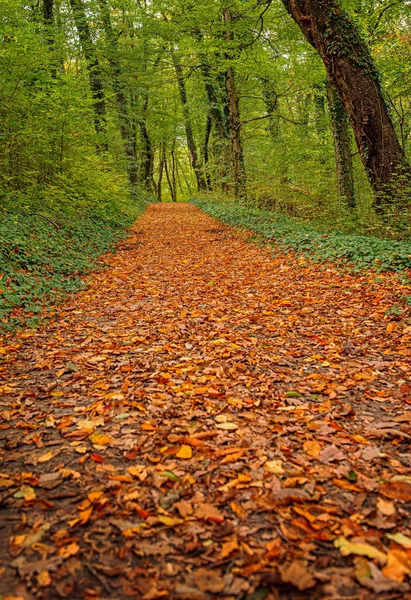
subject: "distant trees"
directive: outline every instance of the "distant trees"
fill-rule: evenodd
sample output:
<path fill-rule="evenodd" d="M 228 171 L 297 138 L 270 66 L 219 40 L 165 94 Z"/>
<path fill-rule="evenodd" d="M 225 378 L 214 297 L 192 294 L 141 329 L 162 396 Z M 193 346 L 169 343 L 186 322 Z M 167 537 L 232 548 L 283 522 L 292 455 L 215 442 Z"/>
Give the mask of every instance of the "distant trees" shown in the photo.
<path fill-rule="evenodd" d="M 400 0 L 344 0 L 345 13 L 337 0 L 277 0 L 270 3 L 210 0 L 159 0 L 132 2 L 113 0 L 46 0 L 23 9 L 20 0 L 8 0 L 6 8 L 0 7 L 3 69 L 0 74 L 0 178 L 4 190 L 53 185 L 61 178 L 82 180 L 81 174 L 88 164 L 102 173 L 115 173 L 136 193 L 148 193 L 164 200 L 186 199 L 194 193 L 208 192 L 266 205 L 293 215 L 329 218 L 333 222 L 350 210 L 364 216 L 372 203 L 377 214 L 404 213 L 411 176 L 406 158 L 411 142 L 411 50 L 402 30 L 411 26 L 411 16 Z"/>

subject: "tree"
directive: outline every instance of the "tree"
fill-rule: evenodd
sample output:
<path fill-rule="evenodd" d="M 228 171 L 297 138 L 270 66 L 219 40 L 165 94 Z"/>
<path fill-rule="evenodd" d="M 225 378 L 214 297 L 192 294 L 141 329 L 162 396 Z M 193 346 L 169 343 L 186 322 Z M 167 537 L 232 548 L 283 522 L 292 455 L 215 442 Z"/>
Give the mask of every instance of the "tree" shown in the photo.
<path fill-rule="evenodd" d="M 106 104 L 102 74 L 99 60 L 95 51 L 87 18 L 82 0 L 70 0 L 70 4 L 73 14 L 78 34 L 86 62 L 89 78 L 91 94 L 93 99 L 94 119 L 95 128 L 99 138 L 98 149 L 104 150 L 108 150 L 107 135 Z"/>
<path fill-rule="evenodd" d="M 307 40 L 318 52 L 324 64 L 330 81 L 335 84 L 351 123 L 358 148 L 370 182 L 375 194 L 377 210 L 381 210 L 383 203 L 389 199 L 402 197 L 398 182 L 398 176 L 404 177 L 407 185 L 411 184 L 411 173 L 402 148 L 397 137 L 388 107 L 380 85 L 380 76 L 374 64 L 366 43 L 360 35 L 354 23 L 336 0 L 283 0 L 283 4 L 300 28 Z"/>
<path fill-rule="evenodd" d="M 352 210 L 356 205 L 352 159 L 348 120 L 346 112 L 335 84 L 327 77 L 327 94 L 331 118 L 335 154 L 338 185 L 340 195 L 345 198 L 348 207 Z"/>

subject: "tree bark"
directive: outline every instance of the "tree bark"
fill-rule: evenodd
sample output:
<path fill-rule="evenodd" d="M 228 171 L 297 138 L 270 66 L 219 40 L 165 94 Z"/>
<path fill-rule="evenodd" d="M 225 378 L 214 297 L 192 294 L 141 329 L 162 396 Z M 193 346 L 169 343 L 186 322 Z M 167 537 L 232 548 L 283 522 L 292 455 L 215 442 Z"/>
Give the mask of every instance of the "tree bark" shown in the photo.
<path fill-rule="evenodd" d="M 351 209 L 355 208 L 356 204 L 350 139 L 348 118 L 344 106 L 334 83 L 327 77 L 327 95 L 330 112 L 335 154 L 339 195 L 345 198 L 348 206 Z"/>
<path fill-rule="evenodd" d="M 198 191 L 203 191 L 207 189 L 206 181 L 203 175 L 201 166 L 198 158 L 198 154 L 193 132 L 191 121 L 190 111 L 188 103 L 185 82 L 181 66 L 178 61 L 173 51 L 172 53 L 172 57 L 175 70 L 182 107 L 188 148 L 192 167 L 194 171 L 197 183 L 197 187 Z"/>
<path fill-rule="evenodd" d="M 131 125 L 129 115 L 129 104 L 125 95 L 121 79 L 122 71 L 120 63 L 118 59 L 118 37 L 113 29 L 109 7 L 106 0 L 99 0 L 100 12 L 108 47 L 107 57 L 111 68 L 112 80 L 112 85 L 116 100 L 117 113 L 121 137 L 123 141 L 125 154 L 127 159 L 128 175 L 130 184 L 135 185 L 137 181 L 137 160 L 136 153 L 135 134 Z"/>
<path fill-rule="evenodd" d="M 142 144 L 143 146 L 142 151 L 140 175 L 140 181 L 143 187 L 148 191 L 152 191 L 152 175 L 154 160 L 153 148 L 152 145 L 146 122 L 146 113 L 148 108 L 149 98 L 146 93 L 143 109 L 143 113 L 140 122 L 140 128 Z"/>
<path fill-rule="evenodd" d="M 286 8 L 298 25 L 309 43 L 316 49 L 323 61 L 329 78 L 335 84 L 348 115 L 362 160 L 375 195 L 375 209 L 381 211 L 384 203 L 402 198 L 404 192 L 400 189 L 398 177 L 401 174 L 404 187 L 411 184 L 411 171 L 397 137 L 389 111 L 380 85 L 378 72 L 373 63 L 367 44 L 361 37 L 355 25 L 340 5 L 338 0 L 282 0 Z"/>
<path fill-rule="evenodd" d="M 239 104 L 235 81 L 235 75 L 233 66 L 230 63 L 225 74 L 225 85 L 230 123 L 230 136 L 233 165 L 234 185 L 234 190 L 236 198 L 243 200 L 247 199 L 246 178 L 246 174 L 244 162 L 243 149 L 241 137 L 241 126 L 239 110 Z M 223 12 L 223 16 L 226 27 L 226 42 L 232 42 L 233 36 L 231 29 L 232 16 L 230 8 L 225 8 Z M 230 58 L 229 53 L 226 58 Z"/>
<path fill-rule="evenodd" d="M 98 58 L 96 56 L 92 39 L 82 0 L 70 0 L 70 4 L 73 14 L 80 41 L 83 51 L 89 76 L 89 82 L 93 103 L 95 131 L 103 139 L 98 145 L 99 150 L 107 150 L 107 138 L 106 109 L 105 98 L 101 70 Z"/>
<path fill-rule="evenodd" d="M 157 198 L 160 203 L 162 200 L 162 182 L 164 169 L 165 159 L 165 154 L 163 144 L 160 145 L 159 160 L 159 170 L 158 174 L 157 191 Z"/>

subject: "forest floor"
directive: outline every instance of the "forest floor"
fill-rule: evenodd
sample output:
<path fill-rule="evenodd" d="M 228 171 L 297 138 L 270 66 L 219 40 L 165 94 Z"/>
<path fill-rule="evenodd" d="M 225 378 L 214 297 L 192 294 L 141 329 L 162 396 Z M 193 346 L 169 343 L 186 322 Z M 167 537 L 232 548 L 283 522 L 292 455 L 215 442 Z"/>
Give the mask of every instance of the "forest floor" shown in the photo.
<path fill-rule="evenodd" d="M 58 319 L 44 327 L 6 336 L 0 345 L 0 460 L 0 598 L 93 600 L 108 598 L 210 600 L 216 598 L 252 600 L 298 598 L 328 599 L 411 598 L 411 443 L 410 323 L 395 314 L 395 275 L 352 274 L 293 255 L 282 255 L 249 241 L 246 234 L 223 225 L 188 204 L 152 205 L 115 253 L 104 258 L 105 270 L 87 277 L 89 288 L 73 296 L 59 310 Z"/>

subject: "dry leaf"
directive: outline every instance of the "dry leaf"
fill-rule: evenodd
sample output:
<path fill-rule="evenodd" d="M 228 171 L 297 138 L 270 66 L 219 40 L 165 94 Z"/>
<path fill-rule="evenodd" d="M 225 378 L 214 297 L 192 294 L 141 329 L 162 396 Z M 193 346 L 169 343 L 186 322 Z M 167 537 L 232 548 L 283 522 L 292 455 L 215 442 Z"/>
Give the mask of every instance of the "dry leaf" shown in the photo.
<path fill-rule="evenodd" d="M 343 556 L 347 556 L 351 554 L 357 555 L 379 560 L 382 564 L 386 562 L 386 554 L 369 544 L 364 542 L 356 543 L 351 542 L 342 535 L 334 540 L 334 547 L 338 548 Z"/>
<path fill-rule="evenodd" d="M 190 459 L 192 456 L 192 448 L 188 445 L 183 444 L 180 448 L 178 452 L 176 453 L 176 457 L 182 459 Z"/>
<path fill-rule="evenodd" d="M 279 568 L 281 578 L 284 583 L 290 583 L 301 591 L 309 589 L 316 585 L 316 581 L 310 572 L 305 561 L 299 560 L 295 560 L 287 565 L 281 565 Z"/>

